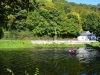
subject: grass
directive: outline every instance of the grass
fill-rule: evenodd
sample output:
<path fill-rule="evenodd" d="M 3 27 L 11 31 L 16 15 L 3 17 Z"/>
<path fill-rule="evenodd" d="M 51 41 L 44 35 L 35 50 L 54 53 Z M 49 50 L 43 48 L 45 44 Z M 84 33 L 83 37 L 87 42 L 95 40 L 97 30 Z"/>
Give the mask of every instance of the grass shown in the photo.
<path fill-rule="evenodd" d="M 90 44 L 62 44 L 64 43 L 60 44 L 54 44 L 56 43 L 52 44 L 33 44 L 32 45 L 31 40 L 0 40 L 0 49 L 7 48 L 61 48 L 74 47 L 82 47 L 91 46 L 96 47 L 100 47 L 100 43 L 98 42 L 94 42 Z"/>
<path fill-rule="evenodd" d="M 95 42 L 91 43 L 92 46 L 95 47 L 100 47 L 100 42 Z"/>
<path fill-rule="evenodd" d="M 60 44 L 54 44 L 56 43 L 52 44 L 34 44 L 34 47 L 37 48 L 63 48 L 74 47 L 72 48 L 77 47 L 85 47 L 87 45 L 83 44 L 74 45 L 70 44 L 62 44 L 64 43 Z"/>
<path fill-rule="evenodd" d="M 33 46 L 31 42 L 29 41 L 31 40 L 0 40 L 0 48 L 31 48 Z"/>

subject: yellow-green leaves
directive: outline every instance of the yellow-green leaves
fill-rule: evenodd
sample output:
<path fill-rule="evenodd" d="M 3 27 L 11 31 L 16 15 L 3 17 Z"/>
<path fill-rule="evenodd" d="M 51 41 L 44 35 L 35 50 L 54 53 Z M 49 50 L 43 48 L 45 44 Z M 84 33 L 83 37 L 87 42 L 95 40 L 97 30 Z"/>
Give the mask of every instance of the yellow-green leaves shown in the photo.
<path fill-rule="evenodd" d="M 9 9 L 11 7 L 9 5 L 5 5 L 5 9 Z"/>
<path fill-rule="evenodd" d="M 15 17 L 11 14 L 7 16 L 9 20 L 10 19 Z"/>
<path fill-rule="evenodd" d="M 14 20 L 14 16 L 11 14 L 7 16 L 8 18 L 8 23 L 7 25 L 9 28 L 12 24 Z"/>
<path fill-rule="evenodd" d="M 71 14 L 75 15 L 78 19 L 81 23 L 81 18 L 79 13 L 75 12 L 71 12 Z"/>
<path fill-rule="evenodd" d="M 52 0 L 45 0 L 46 3 L 51 4 L 52 4 Z"/>

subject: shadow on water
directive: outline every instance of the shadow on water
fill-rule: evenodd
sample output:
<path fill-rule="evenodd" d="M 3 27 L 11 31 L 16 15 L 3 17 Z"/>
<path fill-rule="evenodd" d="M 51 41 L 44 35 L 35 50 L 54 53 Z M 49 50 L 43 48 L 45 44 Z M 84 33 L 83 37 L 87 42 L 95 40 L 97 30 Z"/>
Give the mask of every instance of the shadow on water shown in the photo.
<path fill-rule="evenodd" d="M 11 72 L 9 72 L 8 73 L 7 68 L 11 69 L 14 73 L 14 75 L 26 75 L 26 71 L 29 75 L 34 75 L 35 71 L 36 73 L 36 68 L 40 69 L 39 70 L 39 75 L 86 75 L 84 74 L 91 75 L 96 75 L 96 72 L 99 75 L 100 75 L 100 61 L 97 57 L 98 54 L 94 57 L 93 57 L 90 55 L 93 55 L 90 53 L 93 53 L 91 50 L 89 55 L 88 53 L 87 56 L 84 60 L 87 59 L 85 60 L 89 59 L 87 58 L 91 56 L 91 61 L 90 62 L 90 59 L 88 63 L 83 63 L 79 60 L 78 55 L 81 53 L 73 54 L 68 54 L 67 51 L 69 49 L 63 48 L 65 49 L 60 49 L 54 48 L 56 49 L 34 49 L 16 50 L 12 51 L 14 50 L 6 51 L 8 50 L 2 51 L 4 50 L 0 51 L 0 75 L 11 75 Z M 84 52 L 83 55 L 85 54 Z M 100 52 L 96 52 L 98 53 Z M 82 56 L 82 53 L 81 54 Z"/>
<path fill-rule="evenodd" d="M 86 47 L 92 47 L 94 49 L 98 50 L 100 53 L 100 46 L 98 47 L 99 46 L 95 46 L 95 47 L 91 45 L 93 43 L 89 44 L 86 44 Z M 99 43 L 100 45 L 100 42 Z"/>

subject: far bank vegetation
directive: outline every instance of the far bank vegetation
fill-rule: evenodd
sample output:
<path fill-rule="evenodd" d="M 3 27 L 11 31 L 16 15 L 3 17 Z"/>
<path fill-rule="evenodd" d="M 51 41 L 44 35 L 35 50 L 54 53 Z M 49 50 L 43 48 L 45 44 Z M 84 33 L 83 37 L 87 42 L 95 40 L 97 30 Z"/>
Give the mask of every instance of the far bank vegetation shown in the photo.
<path fill-rule="evenodd" d="M 98 5 L 93 5 L 81 4 L 77 4 L 73 2 L 69 2 L 65 0 L 13 0 L 15 1 L 9 0 L 1 0 L 0 7 L 0 18 L 2 18 L 0 21 L 0 38 L 5 39 L 10 39 L 8 40 L 17 39 L 54 39 L 55 36 L 60 39 L 71 38 L 75 38 L 83 31 L 87 31 L 88 29 L 91 33 L 92 32 L 98 36 L 100 36 L 100 6 L 99 2 Z"/>

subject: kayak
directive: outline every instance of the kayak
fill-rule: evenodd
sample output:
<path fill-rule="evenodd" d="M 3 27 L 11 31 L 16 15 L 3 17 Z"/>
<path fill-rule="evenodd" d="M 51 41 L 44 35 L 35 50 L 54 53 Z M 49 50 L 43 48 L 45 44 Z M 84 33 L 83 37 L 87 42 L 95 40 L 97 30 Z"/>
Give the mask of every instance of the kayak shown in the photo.
<path fill-rule="evenodd" d="M 72 54 L 76 54 L 76 50 L 73 50 L 71 49 L 67 51 L 69 52 L 67 53 Z"/>

